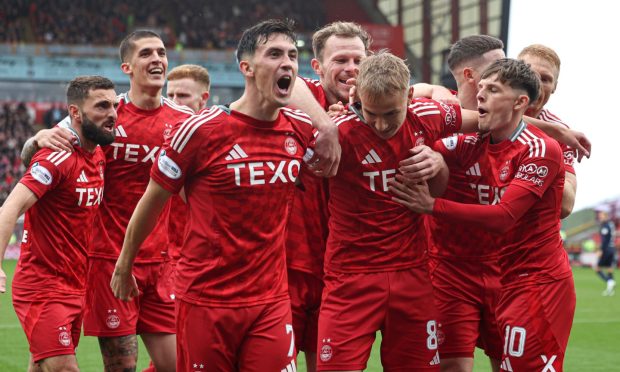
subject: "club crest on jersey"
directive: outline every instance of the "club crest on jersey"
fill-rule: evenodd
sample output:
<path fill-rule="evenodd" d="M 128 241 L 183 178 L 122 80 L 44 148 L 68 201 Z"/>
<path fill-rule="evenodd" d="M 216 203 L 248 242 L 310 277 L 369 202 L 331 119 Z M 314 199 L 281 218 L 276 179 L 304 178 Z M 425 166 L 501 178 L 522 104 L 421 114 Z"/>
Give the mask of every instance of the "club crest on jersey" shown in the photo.
<path fill-rule="evenodd" d="M 71 338 L 68 332 L 66 327 L 59 327 L 59 333 L 58 340 L 61 345 L 65 347 L 66 347 L 70 346 L 71 342 Z"/>
<path fill-rule="evenodd" d="M 109 309 L 108 312 L 108 316 L 106 320 L 106 324 L 108 328 L 113 329 L 115 329 L 119 327 L 120 323 L 120 318 L 116 314 L 117 310 L 115 309 Z"/>
<path fill-rule="evenodd" d="M 457 116 L 456 111 L 453 107 L 446 104 L 440 102 L 440 105 L 445 112 L 445 125 L 447 126 L 451 126 L 456 127 Z"/>
<path fill-rule="evenodd" d="M 158 162 L 158 168 L 162 173 L 170 178 L 175 180 L 180 178 L 182 173 L 179 166 L 170 158 L 167 155 L 165 150 L 162 150 L 159 157 Z"/>
<path fill-rule="evenodd" d="M 331 339 L 323 339 L 323 344 L 320 351 L 320 357 L 321 361 L 325 362 L 330 361 L 333 355 L 333 351 L 332 346 L 328 344 L 331 342 Z"/>
<path fill-rule="evenodd" d="M 34 179 L 47 186 L 51 184 L 53 180 L 53 178 L 49 170 L 43 166 L 38 163 L 40 162 L 35 162 L 32 166 L 30 172 Z"/>
<path fill-rule="evenodd" d="M 295 155 L 297 152 L 297 144 L 295 140 L 291 137 L 287 137 L 285 140 L 284 145 L 284 147 L 288 154 L 293 155 Z"/>
<path fill-rule="evenodd" d="M 499 173 L 499 177 L 500 181 L 505 182 L 507 179 L 510 173 L 510 166 L 508 161 L 500 171 Z"/>
<path fill-rule="evenodd" d="M 419 146 L 424 145 L 425 141 L 423 137 L 420 137 L 416 139 L 415 146 Z"/>
<path fill-rule="evenodd" d="M 165 141 L 166 140 L 170 138 L 171 136 L 173 126 L 171 124 L 165 123 L 165 128 L 163 133 L 163 137 Z"/>

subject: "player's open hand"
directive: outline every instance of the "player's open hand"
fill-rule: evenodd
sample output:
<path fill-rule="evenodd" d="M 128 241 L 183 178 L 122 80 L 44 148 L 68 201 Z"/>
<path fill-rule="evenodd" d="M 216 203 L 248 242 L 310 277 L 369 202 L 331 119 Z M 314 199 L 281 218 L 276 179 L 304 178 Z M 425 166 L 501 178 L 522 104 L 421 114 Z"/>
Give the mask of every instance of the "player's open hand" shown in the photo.
<path fill-rule="evenodd" d="M 35 140 L 38 148 L 48 148 L 55 151 L 62 151 L 73 152 L 73 144 L 77 139 L 71 131 L 58 127 L 39 131 L 35 136 Z"/>
<path fill-rule="evenodd" d="M 131 269 L 127 270 L 120 268 L 117 266 L 113 272 L 111 281 L 110 285 L 115 297 L 124 301 L 129 301 L 134 297 L 139 295 L 139 291 L 135 277 L 131 273 Z"/>
<path fill-rule="evenodd" d="M 5 293 L 6 291 L 6 284 L 7 278 L 5 273 L 0 267 L 0 293 Z"/>
<path fill-rule="evenodd" d="M 335 124 L 330 125 L 326 125 L 319 130 L 313 155 L 307 162 L 309 169 L 319 176 L 327 177 L 331 177 L 336 175 L 341 155 L 341 149 L 338 138 L 338 130 Z"/>
<path fill-rule="evenodd" d="M 436 176 L 442 168 L 447 166 L 446 165 L 442 155 L 434 151 L 429 147 L 425 145 L 419 145 L 410 150 L 411 156 L 399 163 L 399 171 L 404 177 L 407 183 L 417 183 L 428 180 Z"/>
<path fill-rule="evenodd" d="M 566 144 L 571 147 L 577 149 L 577 161 L 580 162 L 584 156 L 589 159 L 591 152 L 591 143 L 588 139 L 584 133 L 574 130 L 570 130 L 572 135 Z"/>
<path fill-rule="evenodd" d="M 395 195 L 392 200 L 406 207 L 412 211 L 418 213 L 432 213 L 435 199 L 431 195 L 427 183 L 423 182 L 412 184 L 405 182 L 404 176 L 397 174 L 395 179 L 391 179 L 388 184 L 388 188 L 391 193 Z"/>

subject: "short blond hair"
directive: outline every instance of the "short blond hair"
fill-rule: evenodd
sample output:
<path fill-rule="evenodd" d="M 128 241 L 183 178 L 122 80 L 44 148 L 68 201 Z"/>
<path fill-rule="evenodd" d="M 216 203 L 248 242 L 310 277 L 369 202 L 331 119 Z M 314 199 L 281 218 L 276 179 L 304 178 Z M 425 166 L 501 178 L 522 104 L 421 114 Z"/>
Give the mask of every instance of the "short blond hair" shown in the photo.
<path fill-rule="evenodd" d="M 312 45 L 315 58 L 322 60 L 323 56 L 323 52 L 326 42 L 331 36 L 335 36 L 345 38 L 353 38 L 357 37 L 360 38 L 364 45 L 367 54 L 373 39 L 359 24 L 352 22 L 347 22 L 337 21 L 324 26 L 313 34 Z"/>
<path fill-rule="evenodd" d="M 207 91 L 210 89 L 210 78 L 207 68 L 197 65 L 189 64 L 185 64 L 176 67 L 172 69 L 169 73 L 167 77 L 168 81 L 177 80 L 187 78 L 189 78 L 201 84 L 205 87 Z"/>
<path fill-rule="evenodd" d="M 556 67 L 559 73 L 561 61 L 557 53 L 551 48 L 541 44 L 533 44 L 526 47 L 519 53 L 518 58 L 520 59 L 527 55 L 534 56 L 542 59 L 547 61 Z"/>
<path fill-rule="evenodd" d="M 359 66 L 359 73 L 357 79 L 357 87 L 359 94 L 368 95 L 375 98 L 400 92 L 406 92 L 409 87 L 410 76 L 410 72 L 404 60 L 386 51 L 381 51 L 377 54 L 364 58 Z"/>

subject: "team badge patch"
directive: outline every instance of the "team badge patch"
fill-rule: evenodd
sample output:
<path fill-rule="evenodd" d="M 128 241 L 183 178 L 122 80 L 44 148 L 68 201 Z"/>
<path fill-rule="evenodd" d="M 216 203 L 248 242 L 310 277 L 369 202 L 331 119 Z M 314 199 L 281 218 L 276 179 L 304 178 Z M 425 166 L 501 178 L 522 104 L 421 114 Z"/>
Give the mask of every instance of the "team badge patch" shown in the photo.
<path fill-rule="evenodd" d="M 500 181 L 504 182 L 505 181 L 506 181 L 509 175 L 510 171 L 510 169 L 509 164 L 507 164 L 500 170 L 499 177 Z"/>
<path fill-rule="evenodd" d="M 59 335 L 58 339 L 60 344 L 65 347 L 66 347 L 70 346 L 71 342 L 71 338 L 68 332 L 66 327 L 59 327 Z"/>
<path fill-rule="evenodd" d="M 171 158 L 167 157 L 166 151 L 162 150 L 158 160 L 158 168 L 162 173 L 170 178 L 175 180 L 181 178 L 181 172 L 180 168 Z"/>
<path fill-rule="evenodd" d="M 108 314 L 109 314 L 106 320 L 106 324 L 108 328 L 113 329 L 115 329 L 119 327 L 120 323 L 120 319 L 116 313 L 116 309 L 112 309 L 114 310 L 108 310 Z"/>
<path fill-rule="evenodd" d="M 51 184 L 53 180 L 53 178 L 49 170 L 43 166 L 38 163 L 40 162 L 35 162 L 31 168 L 30 172 L 34 179 L 35 179 L 46 186 Z"/>
<path fill-rule="evenodd" d="M 331 339 L 323 339 L 323 345 L 321 348 L 320 353 L 320 357 L 321 361 L 325 362 L 330 361 L 333 355 L 333 350 L 329 342 L 331 342 Z"/>
<path fill-rule="evenodd" d="M 452 150 L 456 149 L 458 138 L 457 136 L 452 136 L 444 138 L 443 137 L 442 141 L 447 150 L 453 151 Z"/>
<path fill-rule="evenodd" d="M 292 138 L 291 137 L 287 137 L 284 144 L 284 147 L 288 154 L 293 155 L 295 155 L 297 152 L 297 145 L 296 141 Z"/>

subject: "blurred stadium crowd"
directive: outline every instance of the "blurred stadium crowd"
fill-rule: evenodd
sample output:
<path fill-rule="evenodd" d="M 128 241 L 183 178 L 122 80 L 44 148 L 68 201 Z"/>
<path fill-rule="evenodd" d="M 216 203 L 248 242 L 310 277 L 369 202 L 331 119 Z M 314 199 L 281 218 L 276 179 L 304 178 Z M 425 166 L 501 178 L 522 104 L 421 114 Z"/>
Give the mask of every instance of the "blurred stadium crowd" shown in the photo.
<path fill-rule="evenodd" d="M 291 18 L 296 20 L 298 32 L 311 32 L 325 23 L 325 13 L 322 8 L 322 2 L 262 0 L 226 0 L 227 6 L 217 6 L 220 0 L 180 0 L 173 2 L 158 0 L 146 2 L 130 2 L 115 0 L 60 0 L 53 2 L 42 0 L 15 0 L 8 2 L 0 2 L 0 42 L 16 42 L 107 45 L 117 45 L 128 32 L 137 26 L 157 30 L 168 47 L 183 48 L 205 48 L 209 49 L 234 48 L 241 34 L 246 27 L 266 18 Z"/>

